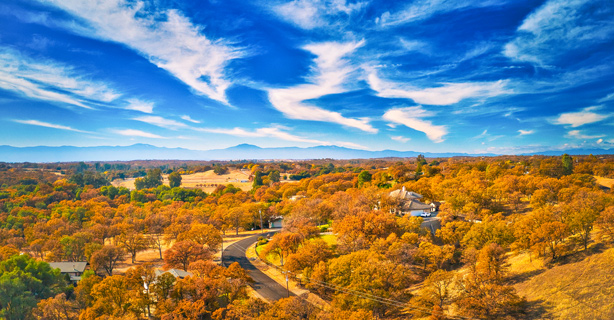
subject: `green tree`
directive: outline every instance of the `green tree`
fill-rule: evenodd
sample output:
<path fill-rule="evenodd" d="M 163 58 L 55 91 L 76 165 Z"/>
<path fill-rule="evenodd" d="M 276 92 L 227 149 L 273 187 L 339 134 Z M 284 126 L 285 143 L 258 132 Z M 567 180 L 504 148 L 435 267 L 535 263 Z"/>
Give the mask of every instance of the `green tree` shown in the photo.
<path fill-rule="evenodd" d="M 280 180 L 280 172 L 276 170 L 272 171 L 271 171 L 268 176 L 271 183 L 279 182 Z"/>
<path fill-rule="evenodd" d="M 37 299 L 45 299 L 53 296 L 63 290 L 66 284 L 64 279 L 61 275 L 59 269 L 52 269 L 47 262 L 39 262 L 27 255 L 16 255 L 4 261 L 0 262 L 0 317 L 8 320 L 17 319 L 25 319 L 37 303 Z"/>
<path fill-rule="evenodd" d="M 263 185 L 262 174 L 259 170 L 258 170 L 254 172 L 252 188 L 255 189 Z"/>
<path fill-rule="evenodd" d="M 135 179 L 135 188 L 138 190 L 149 188 L 155 188 L 162 185 L 162 172 L 160 168 L 156 168 L 147 171 L 147 175 L 142 178 Z"/>
<path fill-rule="evenodd" d="M 372 175 L 367 170 L 363 170 L 358 176 L 358 185 L 359 187 L 363 185 L 364 183 L 369 182 L 372 180 Z"/>
<path fill-rule="evenodd" d="M 173 172 L 168 176 L 169 182 L 169 184 L 171 188 L 180 187 L 181 185 L 182 179 L 181 175 L 177 172 Z"/>
<path fill-rule="evenodd" d="M 569 175 L 573 173 L 573 158 L 567 154 L 563 154 L 561 158 L 562 163 L 563 167 L 563 174 L 565 175 Z"/>

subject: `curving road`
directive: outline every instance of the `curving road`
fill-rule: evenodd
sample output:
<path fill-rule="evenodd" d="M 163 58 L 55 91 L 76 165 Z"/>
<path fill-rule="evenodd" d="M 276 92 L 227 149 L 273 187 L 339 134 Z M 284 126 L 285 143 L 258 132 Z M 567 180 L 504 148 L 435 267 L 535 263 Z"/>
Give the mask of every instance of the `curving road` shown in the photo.
<path fill-rule="evenodd" d="M 247 258 L 245 253 L 248 248 L 256 242 L 261 235 L 257 235 L 251 236 L 234 243 L 223 251 L 223 263 L 226 267 L 235 262 L 239 263 L 241 267 L 248 271 L 250 276 L 256 281 L 250 286 L 264 298 L 270 301 L 275 301 L 287 297 L 287 289 L 269 277 L 254 266 Z M 264 236 L 272 236 L 275 232 L 264 233 Z M 295 295 L 291 292 L 289 292 L 291 296 Z"/>

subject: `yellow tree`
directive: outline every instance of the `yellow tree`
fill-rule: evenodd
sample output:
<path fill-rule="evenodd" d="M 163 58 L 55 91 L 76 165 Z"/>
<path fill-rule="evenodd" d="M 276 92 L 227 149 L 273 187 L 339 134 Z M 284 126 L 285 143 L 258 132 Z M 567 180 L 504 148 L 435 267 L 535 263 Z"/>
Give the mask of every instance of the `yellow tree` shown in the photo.
<path fill-rule="evenodd" d="M 207 246 L 208 249 L 216 253 L 222 242 L 222 237 L 218 229 L 216 229 L 212 224 L 193 223 L 188 231 L 178 234 L 177 241 L 190 240 L 201 245 Z"/>

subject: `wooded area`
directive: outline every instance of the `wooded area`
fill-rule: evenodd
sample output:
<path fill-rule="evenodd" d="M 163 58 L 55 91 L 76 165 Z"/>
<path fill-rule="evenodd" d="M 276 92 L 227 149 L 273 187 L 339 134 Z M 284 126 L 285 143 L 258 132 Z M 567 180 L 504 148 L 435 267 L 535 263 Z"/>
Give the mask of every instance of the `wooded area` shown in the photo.
<path fill-rule="evenodd" d="M 534 308 L 513 288 L 514 279 L 508 274 L 508 259 L 525 253 L 551 267 L 564 263 L 567 257 L 611 247 L 614 240 L 614 195 L 610 189 L 597 183 L 597 178 L 614 178 L 614 156 L 567 156 L 557 157 L 503 157 L 431 159 L 325 160 L 292 162 L 164 163 L 110 163 L 0 164 L 0 316 L 9 319 L 249 319 L 405 319 L 409 318 L 452 319 L 523 319 L 535 317 Z M 214 263 L 214 255 L 220 251 L 224 236 L 260 228 L 262 218 L 265 223 L 275 217 L 283 217 L 284 229 L 269 240 L 261 256 L 276 255 L 288 273 L 331 304 L 329 309 L 321 309 L 296 296 L 269 304 L 248 294 L 249 275 L 236 263 L 226 268 Z M 181 174 L 213 169 L 223 172 L 232 167 L 251 171 L 252 192 L 245 192 L 230 185 L 220 185 L 212 194 L 181 187 Z M 442 226 L 434 233 L 421 226 L 423 218 L 400 214 L 404 201 L 389 195 L 391 191 L 403 188 L 422 195 L 425 203 L 441 202 L 437 216 Z M 76 286 L 46 262 L 87 261 L 90 266 Z M 140 253 L 155 248 L 160 266 L 192 272 L 191 276 L 177 278 L 167 272 L 156 277 L 154 264 L 139 261 Z M 112 178 L 139 177 L 136 191 L 110 186 Z M 336 246 L 319 239 L 321 231 L 335 234 Z M 133 267 L 118 273 L 117 266 L 129 258 Z M 172 186 L 163 185 L 161 174 L 170 174 Z M 296 181 L 281 181 L 281 172 Z"/>

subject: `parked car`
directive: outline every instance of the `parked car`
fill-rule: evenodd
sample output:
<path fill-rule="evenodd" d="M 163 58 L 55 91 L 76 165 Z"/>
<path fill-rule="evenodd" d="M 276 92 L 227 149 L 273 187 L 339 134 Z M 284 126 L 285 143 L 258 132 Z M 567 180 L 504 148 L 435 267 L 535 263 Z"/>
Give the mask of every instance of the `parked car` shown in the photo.
<path fill-rule="evenodd" d="M 429 217 L 431 216 L 431 212 L 422 212 L 420 216 L 423 217 Z"/>

